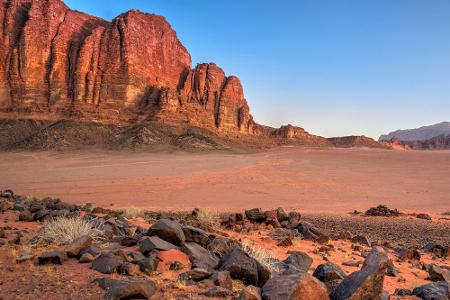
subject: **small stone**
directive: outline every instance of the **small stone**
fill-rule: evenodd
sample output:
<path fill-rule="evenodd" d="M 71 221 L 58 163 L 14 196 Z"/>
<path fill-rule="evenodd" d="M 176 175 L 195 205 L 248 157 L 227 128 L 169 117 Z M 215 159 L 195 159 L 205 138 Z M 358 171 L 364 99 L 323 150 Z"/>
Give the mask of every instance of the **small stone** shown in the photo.
<path fill-rule="evenodd" d="M 227 271 L 221 271 L 214 273 L 210 278 L 214 283 L 215 285 L 231 290 L 232 288 L 232 279 L 230 273 Z"/>
<path fill-rule="evenodd" d="M 25 209 L 26 210 L 21 211 L 21 212 L 18 217 L 19 221 L 26 222 L 32 222 L 34 220 L 31 212 L 30 211 Z"/>
<path fill-rule="evenodd" d="M 156 291 L 156 284 L 150 280 L 144 281 L 134 281 L 136 282 L 128 281 L 113 281 L 110 285 L 104 297 L 105 300 L 145 299 L 150 299 Z"/>
<path fill-rule="evenodd" d="M 179 249 L 176 246 L 156 236 L 151 236 L 153 237 L 145 237 L 141 239 L 138 243 L 140 252 L 146 255 L 152 251 L 155 250 L 165 251 L 173 249 Z"/>
<path fill-rule="evenodd" d="M 362 235 L 357 235 L 351 238 L 351 242 L 356 243 L 370 247 L 371 247 L 371 243 L 367 237 Z"/>
<path fill-rule="evenodd" d="M 33 260 L 35 258 L 35 254 L 29 253 L 31 254 L 25 254 L 21 256 L 16 259 L 16 263 L 24 263 L 22 262 Z"/>
<path fill-rule="evenodd" d="M 118 267 L 124 262 L 123 258 L 112 253 L 108 252 L 109 253 L 103 253 L 92 262 L 92 269 L 93 269 L 101 273 L 107 274 L 111 274 L 117 271 Z"/>
<path fill-rule="evenodd" d="M 216 286 L 209 289 L 209 290 L 202 294 L 205 296 L 208 297 L 217 297 L 224 298 L 232 296 L 233 292 L 231 290 L 218 286 Z"/>
<path fill-rule="evenodd" d="M 118 273 L 124 275 L 132 276 L 136 275 L 140 273 L 140 269 L 139 265 L 134 264 L 126 262 L 125 262 L 120 265 L 118 269 Z"/>
<path fill-rule="evenodd" d="M 152 236 L 157 236 L 162 239 L 166 241 L 175 245 L 179 245 L 185 241 L 185 236 L 182 228 L 179 223 L 168 219 L 160 219 L 150 227 L 150 228 L 145 235 Z"/>

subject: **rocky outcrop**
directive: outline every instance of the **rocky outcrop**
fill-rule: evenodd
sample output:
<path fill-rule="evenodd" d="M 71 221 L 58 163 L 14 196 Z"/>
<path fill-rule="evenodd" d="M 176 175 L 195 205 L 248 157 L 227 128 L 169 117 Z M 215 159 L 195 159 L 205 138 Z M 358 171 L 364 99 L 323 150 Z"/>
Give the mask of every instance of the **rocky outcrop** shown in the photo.
<path fill-rule="evenodd" d="M 371 138 L 364 136 L 346 136 L 344 137 L 335 137 L 326 139 L 330 142 L 330 144 L 336 147 L 341 148 L 359 147 L 380 148 L 391 148 L 391 147 L 382 143 L 380 143 Z"/>
<path fill-rule="evenodd" d="M 395 138 L 402 141 L 408 141 L 412 142 L 417 141 L 423 141 L 427 140 L 443 135 L 445 136 L 450 134 L 450 122 L 442 122 L 433 125 L 427 126 L 423 126 L 419 128 L 402 130 L 398 130 L 385 135 L 380 135 L 379 141 L 389 141 Z"/>
<path fill-rule="evenodd" d="M 253 123 L 240 81 L 237 77 L 225 75 L 224 71 L 214 64 L 201 64 L 191 70 L 191 56 L 178 39 L 175 32 L 163 17 L 132 10 L 117 17 L 110 22 L 69 9 L 61 0 L 9 0 L 2 2 L 0 9 L 1 38 L 0 47 L 0 112 L 7 116 L 18 116 L 39 119 L 51 119 L 70 118 L 119 124 L 133 124 L 147 120 L 186 123 L 223 132 L 253 133 Z"/>

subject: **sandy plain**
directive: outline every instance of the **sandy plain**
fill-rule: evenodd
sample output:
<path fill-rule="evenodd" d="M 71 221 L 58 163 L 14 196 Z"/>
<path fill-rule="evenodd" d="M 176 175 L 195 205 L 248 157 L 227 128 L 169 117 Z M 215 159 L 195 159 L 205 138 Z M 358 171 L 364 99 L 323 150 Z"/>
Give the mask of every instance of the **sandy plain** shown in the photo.
<path fill-rule="evenodd" d="M 244 154 L 218 153 L 137 153 L 88 151 L 67 153 L 49 152 L 30 152 L 0 153 L 0 185 L 1 189 L 10 188 L 20 194 L 41 197 L 49 196 L 59 197 L 65 201 L 82 204 L 90 202 L 103 207 L 122 208 L 131 205 L 151 210 L 170 210 L 183 211 L 198 207 L 219 211 L 234 211 L 255 207 L 269 209 L 281 206 L 288 210 L 298 210 L 305 213 L 343 214 L 353 210 L 364 210 L 375 205 L 382 204 L 408 212 L 425 212 L 436 214 L 450 210 L 450 151 L 404 151 L 361 149 L 313 149 L 285 147 L 258 153 Z"/>

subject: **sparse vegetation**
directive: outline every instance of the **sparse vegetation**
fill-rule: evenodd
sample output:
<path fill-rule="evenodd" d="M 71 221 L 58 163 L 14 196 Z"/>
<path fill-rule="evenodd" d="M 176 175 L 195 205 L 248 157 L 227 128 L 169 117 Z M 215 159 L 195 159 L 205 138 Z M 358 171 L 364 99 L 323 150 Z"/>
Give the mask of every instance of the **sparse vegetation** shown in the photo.
<path fill-rule="evenodd" d="M 139 218 L 144 218 L 145 216 L 145 210 L 142 209 L 134 206 L 130 206 L 123 210 L 123 216 L 128 219 Z"/>
<path fill-rule="evenodd" d="M 450 211 L 445 211 L 447 212 L 443 212 L 442 215 L 446 216 L 450 216 Z"/>
<path fill-rule="evenodd" d="M 276 262 L 278 261 L 268 249 L 266 249 L 252 245 L 246 241 L 244 241 L 240 243 L 240 247 L 251 257 L 255 259 L 270 270 L 271 271 L 277 271 L 278 269 Z"/>
<path fill-rule="evenodd" d="M 50 220 L 48 220 L 39 232 L 33 239 L 34 244 L 41 245 L 65 245 L 70 243 L 77 238 L 84 235 L 89 235 L 95 240 L 104 240 L 104 235 L 100 224 L 95 224 L 78 216 L 74 217 L 60 217 Z"/>
<path fill-rule="evenodd" d="M 207 210 L 202 209 L 198 209 L 194 218 L 198 221 L 199 225 L 203 226 L 207 228 L 216 228 L 220 227 L 220 223 L 221 219 L 220 215 L 218 213 Z"/>

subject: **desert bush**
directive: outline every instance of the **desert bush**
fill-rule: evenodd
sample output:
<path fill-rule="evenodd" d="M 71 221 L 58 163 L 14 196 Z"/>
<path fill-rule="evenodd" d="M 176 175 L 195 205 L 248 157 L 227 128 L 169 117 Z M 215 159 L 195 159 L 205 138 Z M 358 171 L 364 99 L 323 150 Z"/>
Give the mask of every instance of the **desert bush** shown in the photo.
<path fill-rule="evenodd" d="M 95 240 L 103 240 L 105 237 L 102 228 L 103 223 L 99 222 L 94 223 L 94 222 L 84 219 L 80 216 L 68 217 L 61 216 L 47 221 L 38 233 L 32 240 L 33 243 L 37 245 L 64 245 L 69 244 L 77 238 L 81 236 L 87 235 L 91 236 Z"/>
<path fill-rule="evenodd" d="M 144 218 L 145 216 L 145 210 L 142 209 L 137 207 L 131 206 L 123 210 L 123 216 L 128 219 L 139 218 Z"/>
<path fill-rule="evenodd" d="M 246 241 L 242 241 L 240 244 L 241 249 L 245 251 L 248 255 L 256 260 L 271 271 L 278 271 L 278 267 L 277 264 L 279 261 L 275 258 L 270 250 L 252 245 Z"/>
<path fill-rule="evenodd" d="M 221 219 L 220 215 L 218 213 L 207 210 L 201 209 L 197 211 L 196 212 L 195 219 L 198 221 L 199 225 L 203 226 L 207 228 L 216 228 L 220 227 Z"/>

